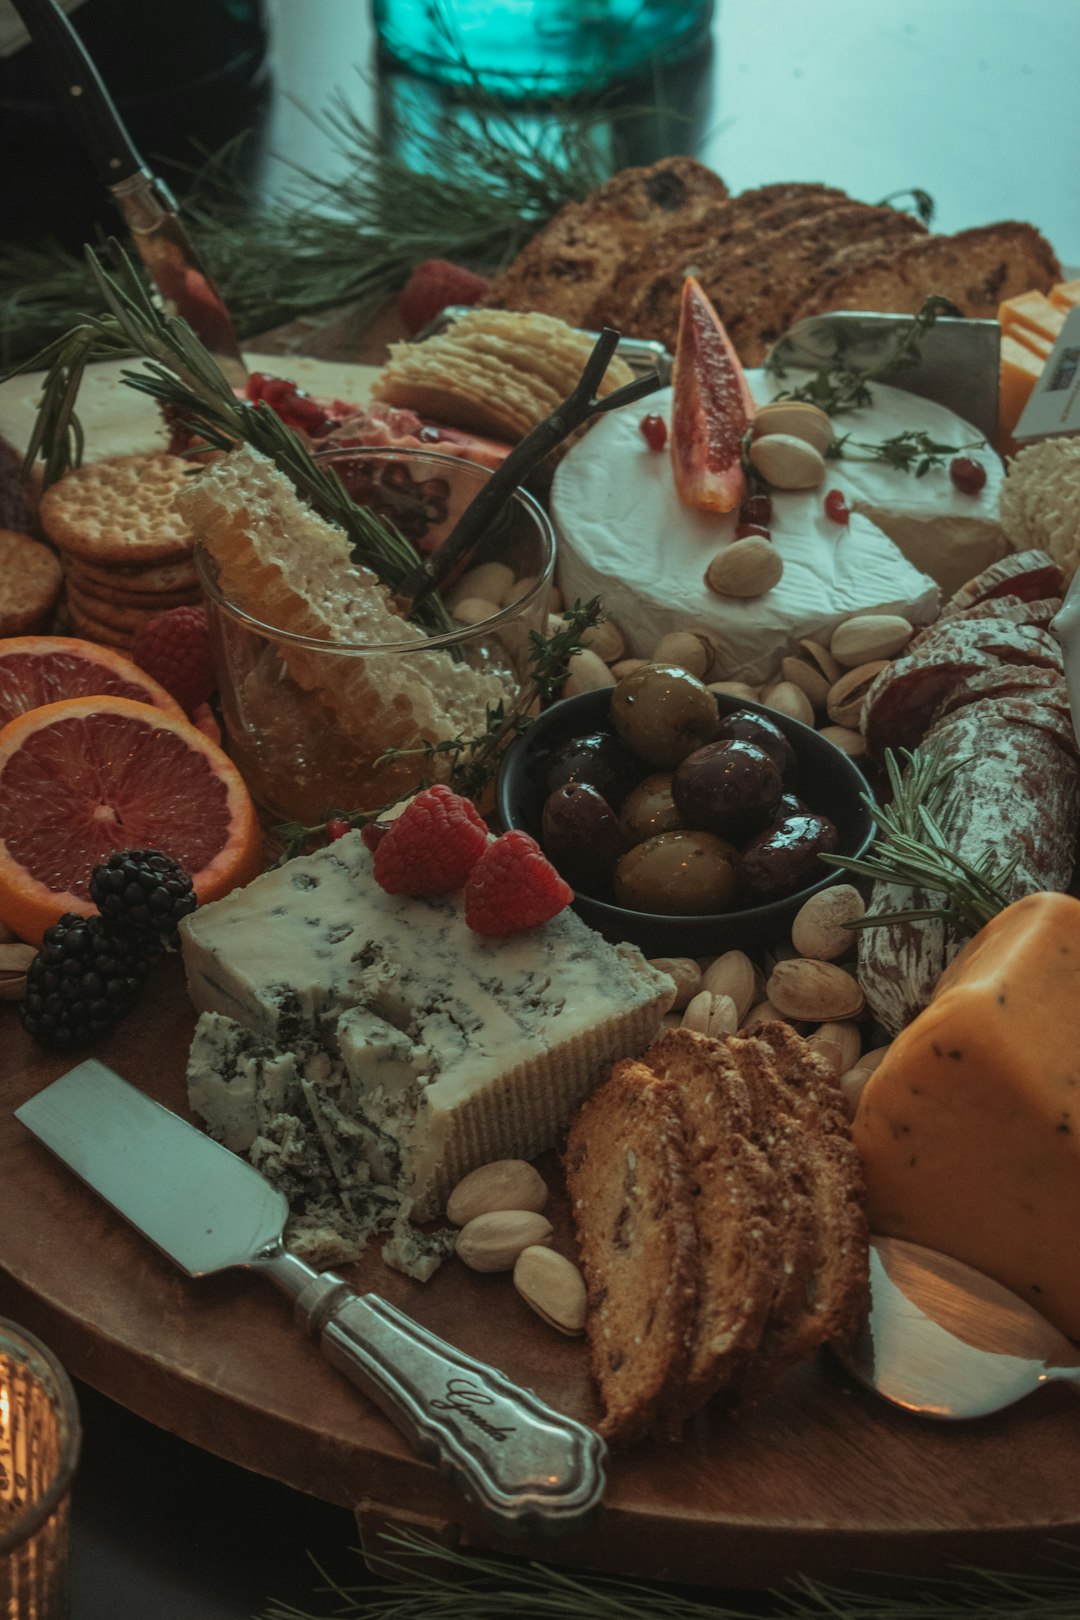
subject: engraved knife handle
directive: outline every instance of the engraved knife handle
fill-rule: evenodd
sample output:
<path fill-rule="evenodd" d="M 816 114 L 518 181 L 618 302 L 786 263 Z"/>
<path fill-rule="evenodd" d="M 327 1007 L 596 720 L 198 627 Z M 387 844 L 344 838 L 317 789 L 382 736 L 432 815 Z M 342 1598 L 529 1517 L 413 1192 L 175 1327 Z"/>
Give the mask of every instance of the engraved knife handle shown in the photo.
<path fill-rule="evenodd" d="M 604 1488 L 605 1443 L 596 1432 L 556 1411 L 491 1367 L 459 1351 L 375 1294 L 358 1295 L 335 1273 L 323 1273 L 296 1299 L 295 1314 L 320 1342 L 328 1361 L 354 1383 L 392 1420 L 424 1458 L 431 1461 L 486 1513 L 504 1535 L 536 1529 L 578 1531 L 599 1502 Z"/>

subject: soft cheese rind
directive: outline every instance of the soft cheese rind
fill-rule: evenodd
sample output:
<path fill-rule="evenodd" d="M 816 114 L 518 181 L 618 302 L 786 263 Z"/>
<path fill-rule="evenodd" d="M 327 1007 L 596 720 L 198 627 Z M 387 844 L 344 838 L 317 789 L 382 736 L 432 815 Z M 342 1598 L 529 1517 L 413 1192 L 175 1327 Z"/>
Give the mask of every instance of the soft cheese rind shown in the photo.
<path fill-rule="evenodd" d="M 364 1158 L 376 1180 L 391 1178 L 420 1220 L 430 1216 L 459 1178 L 481 1162 L 504 1157 L 528 1157 L 553 1145 L 571 1113 L 612 1060 L 647 1046 L 672 996 L 671 981 L 648 966 L 635 947 L 608 945 L 569 910 L 544 926 L 507 939 L 488 940 L 467 929 L 459 896 L 425 901 L 385 894 L 373 880 L 370 854 L 356 832 L 309 856 L 289 863 L 185 919 L 181 938 L 191 1000 L 200 1012 L 226 1015 L 277 1050 L 293 1052 L 304 1069 L 309 1104 L 360 1121 L 354 1152 Z M 333 1059 L 323 1080 L 311 1080 L 310 1058 L 323 1050 Z M 202 1114 L 213 1130 L 220 1124 L 212 1101 Z"/>

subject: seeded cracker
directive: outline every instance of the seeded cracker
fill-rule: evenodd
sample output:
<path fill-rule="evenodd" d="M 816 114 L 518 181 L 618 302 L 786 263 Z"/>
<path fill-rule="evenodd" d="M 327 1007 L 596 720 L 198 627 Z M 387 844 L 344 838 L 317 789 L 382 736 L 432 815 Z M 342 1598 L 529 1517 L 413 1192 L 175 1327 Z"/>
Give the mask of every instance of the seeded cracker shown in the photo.
<path fill-rule="evenodd" d="M 189 528 L 174 509 L 174 501 L 186 478 L 188 465 L 182 458 L 163 454 L 148 454 L 114 458 L 74 469 L 46 491 L 40 505 L 40 522 L 48 538 L 63 550 L 96 564 L 132 566 L 144 563 L 167 563 L 190 558 L 193 542 Z"/>
<path fill-rule="evenodd" d="M 62 582 L 61 565 L 52 550 L 15 529 L 0 529 L 0 635 L 7 637 L 34 631 L 43 627 L 56 603 Z"/>

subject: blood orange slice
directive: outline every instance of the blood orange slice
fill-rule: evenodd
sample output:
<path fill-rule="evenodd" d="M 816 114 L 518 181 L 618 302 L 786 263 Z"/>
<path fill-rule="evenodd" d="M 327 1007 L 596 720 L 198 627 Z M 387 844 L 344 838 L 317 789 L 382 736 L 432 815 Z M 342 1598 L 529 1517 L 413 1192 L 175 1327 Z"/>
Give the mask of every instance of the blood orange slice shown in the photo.
<path fill-rule="evenodd" d="M 103 645 L 76 638 L 41 635 L 0 639 L 0 727 L 19 714 L 43 705 L 84 695 L 109 694 L 147 703 L 176 718 L 183 718 L 183 710 L 163 687 L 128 658 Z"/>
<path fill-rule="evenodd" d="M 64 912 L 93 913 L 87 887 L 94 868 L 116 850 L 154 847 L 174 857 L 191 874 L 200 904 L 212 900 L 254 877 L 261 868 L 261 836 L 250 794 L 228 756 L 192 724 L 149 705 L 121 697 L 91 696 L 44 705 L 13 719 L 0 732 L 0 919 L 33 944 Z"/>
<path fill-rule="evenodd" d="M 718 315 L 695 278 L 686 277 L 683 286 L 673 381 L 674 394 L 671 443 L 671 455 L 676 489 L 680 500 L 690 507 L 721 512 L 732 511 L 747 493 L 742 460 L 742 443 L 754 413 L 754 403 L 740 363 Z"/>

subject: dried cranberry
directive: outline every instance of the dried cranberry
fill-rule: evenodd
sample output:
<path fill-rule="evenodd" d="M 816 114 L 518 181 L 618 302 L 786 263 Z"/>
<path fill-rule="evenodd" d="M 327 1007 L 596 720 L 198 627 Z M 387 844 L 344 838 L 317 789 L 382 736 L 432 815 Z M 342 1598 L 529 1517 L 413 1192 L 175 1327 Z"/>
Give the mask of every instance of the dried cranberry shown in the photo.
<path fill-rule="evenodd" d="M 767 494 L 757 494 L 743 499 L 738 510 L 738 519 L 740 524 L 761 525 L 767 529 L 771 521 L 772 513 L 772 500 Z"/>
<path fill-rule="evenodd" d="M 649 449 L 658 452 L 665 448 L 667 440 L 667 426 L 665 420 L 657 414 L 646 414 L 640 421 L 640 429 Z"/>
<path fill-rule="evenodd" d="M 736 526 L 733 539 L 738 540 L 755 536 L 771 540 L 771 532 L 767 527 L 755 523 L 741 522 Z"/>
<path fill-rule="evenodd" d="M 955 487 L 965 494 L 977 495 L 985 486 L 987 475 L 984 466 L 972 458 L 965 456 L 958 456 L 951 461 L 949 470 L 951 479 Z"/>
<path fill-rule="evenodd" d="M 848 525 L 850 513 L 843 491 L 833 489 L 824 498 L 824 509 L 827 516 L 833 521 L 839 524 Z"/>

